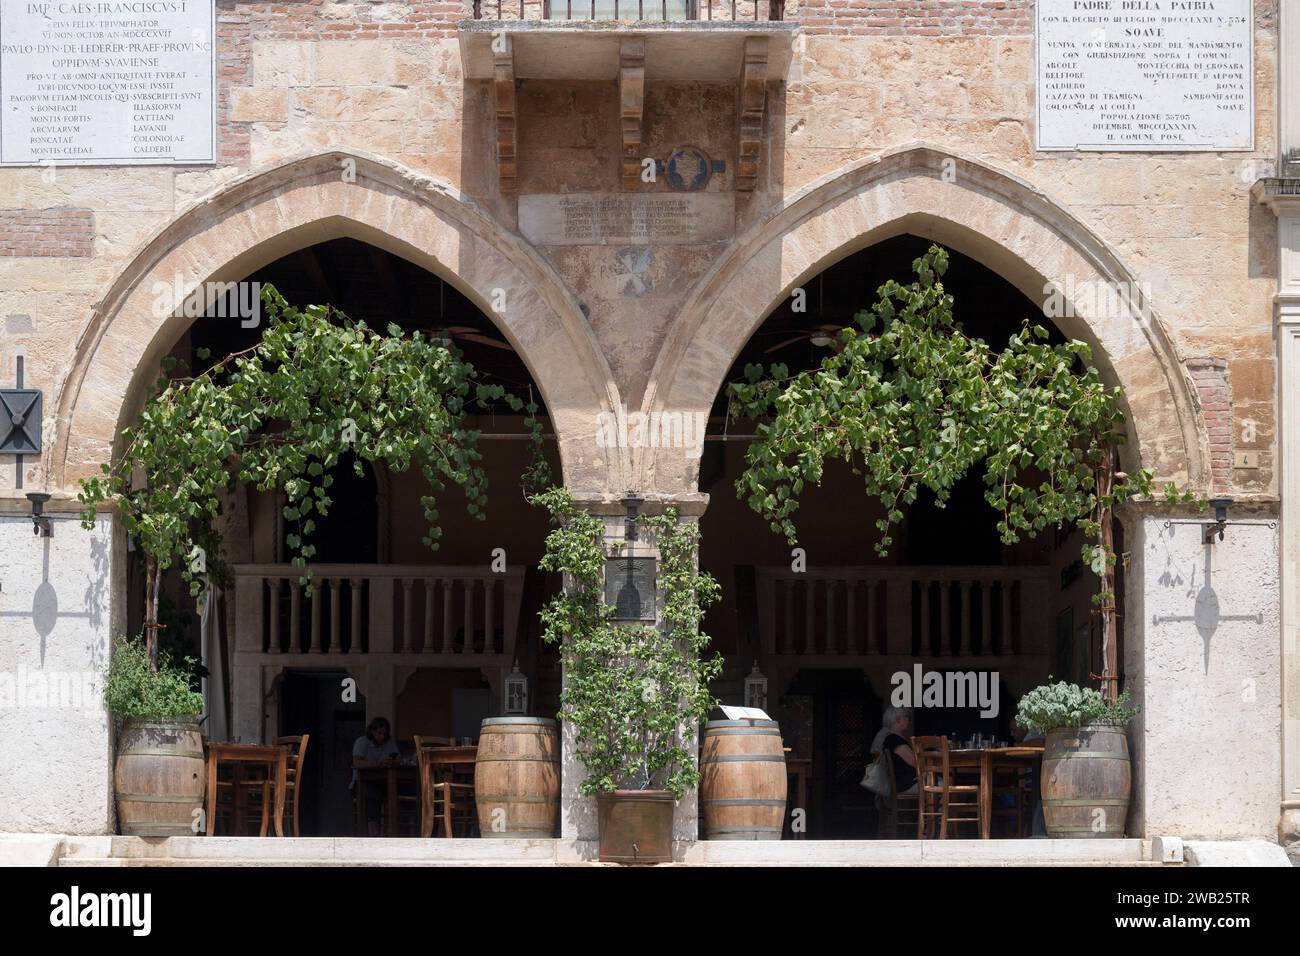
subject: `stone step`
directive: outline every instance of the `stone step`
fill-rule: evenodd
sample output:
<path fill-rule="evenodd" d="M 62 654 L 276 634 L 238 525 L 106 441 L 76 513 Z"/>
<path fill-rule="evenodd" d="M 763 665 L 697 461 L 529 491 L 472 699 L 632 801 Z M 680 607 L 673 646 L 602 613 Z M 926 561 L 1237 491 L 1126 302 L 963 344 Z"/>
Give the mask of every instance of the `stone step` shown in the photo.
<path fill-rule="evenodd" d="M 64 838 L 59 865 L 73 867 L 102 866 L 521 866 L 594 865 L 595 846 L 588 841 L 508 839 L 421 839 L 194 837 L 158 839 L 115 836 Z M 797 841 L 701 841 L 679 848 L 680 866 L 1100 866 L 1143 867 L 1163 865 L 1152 861 L 1150 840 L 953 840 L 949 841 L 801 840 Z"/>

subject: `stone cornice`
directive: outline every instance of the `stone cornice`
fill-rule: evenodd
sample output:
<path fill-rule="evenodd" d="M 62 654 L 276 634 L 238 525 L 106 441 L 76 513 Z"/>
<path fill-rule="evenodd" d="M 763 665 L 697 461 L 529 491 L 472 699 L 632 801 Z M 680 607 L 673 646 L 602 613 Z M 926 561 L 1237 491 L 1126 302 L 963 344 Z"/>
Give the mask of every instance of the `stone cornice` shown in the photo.
<path fill-rule="evenodd" d="M 1251 189 L 1251 194 L 1257 201 L 1266 206 L 1277 215 L 1300 212 L 1300 178 L 1295 177 L 1275 178 L 1259 179 Z"/>

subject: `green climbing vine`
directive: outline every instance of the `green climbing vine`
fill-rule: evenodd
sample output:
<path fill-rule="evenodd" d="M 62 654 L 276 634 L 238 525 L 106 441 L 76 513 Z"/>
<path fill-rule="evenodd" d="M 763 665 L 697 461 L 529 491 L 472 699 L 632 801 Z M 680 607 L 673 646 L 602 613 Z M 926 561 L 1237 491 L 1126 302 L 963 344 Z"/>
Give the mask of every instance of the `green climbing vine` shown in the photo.
<path fill-rule="evenodd" d="M 923 487 L 933 492 L 938 507 L 944 507 L 957 480 L 983 463 L 986 502 L 998 513 L 997 530 L 1007 545 L 1050 527 L 1076 522 L 1085 534 L 1084 558 L 1103 581 L 1097 601 L 1113 635 L 1114 599 L 1111 581 L 1115 558 L 1110 539 L 1110 516 L 1116 504 L 1152 493 L 1153 475 L 1146 469 L 1130 475 L 1116 469 L 1116 449 L 1126 437 L 1120 389 L 1105 386 L 1085 342 L 1049 343 L 1047 329 L 1025 322 L 1000 353 L 965 333 L 953 318 L 953 298 L 940 282 L 949 262 L 946 250 L 933 246 L 913 263 L 916 280 L 907 285 L 891 280 L 878 289 L 878 300 L 838 336 L 837 346 L 816 369 L 791 375 L 785 367 L 746 366 L 744 380 L 729 385 L 730 416 L 757 419 L 756 438 L 746 452 L 746 469 L 736 483 L 738 494 L 792 544 L 798 540 L 794 517 L 804 492 L 820 483 L 827 460 L 845 461 L 862 480 L 865 493 L 883 505 L 875 551 L 885 556 L 894 542 L 893 531 Z M 1193 497 L 1168 484 L 1164 490 L 1168 503 L 1189 501 Z M 1106 690 L 1113 700 L 1115 667 L 1108 666 Z"/>
<path fill-rule="evenodd" d="M 470 515 L 483 519 L 488 487 L 478 448 L 479 432 L 468 423 L 469 411 L 499 402 L 525 414 L 535 453 L 523 479 L 528 488 L 544 487 L 549 478 L 536 402 L 508 393 L 502 385 L 478 382 L 475 368 L 437 338 L 391 326 L 384 335 L 325 306 L 293 307 L 271 286 L 262 287 L 262 307 L 268 322 L 257 345 L 219 360 L 202 373 L 185 377 L 169 359 L 134 424 L 124 433 L 121 453 L 101 467 L 102 474 L 81 482 L 82 521 L 89 527 L 98 509 L 110 501 L 147 558 L 146 636 L 155 662 L 158 579 L 179 556 L 181 573 L 196 596 L 209 564 L 220 560 L 220 539 L 213 523 L 221 508 L 220 495 L 238 482 L 284 493 L 288 548 L 309 589 L 315 523 L 332 508 L 330 470 L 349 452 L 360 475 L 364 462 L 382 462 L 397 472 L 417 465 L 429 485 L 421 501 L 427 528 L 422 541 L 435 550 L 440 536 L 438 498 L 449 483 L 462 487 Z"/>
<path fill-rule="evenodd" d="M 722 669 L 719 655 L 706 656 L 710 639 L 700 628 L 705 610 L 720 596 L 717 581 L 696 567 L 699 532 L 695 522 L 680 522 L 676 509 L 640 520 L 653 533 L 659 552 L 659 584 L 666 596 L 659 625 L 615 622 L 614 609 L 604 602 L 605 545 L 603 521 L 578 509 L 566 489 L 553 488 L 531 499 L 550 513 L 552 524 L 541 568 L 565 575 L 565 588 L 542 610 L 543 640 L 559 646 L 566 672 L 559 717 L 576 728 L 578 753 L 588 773 L 580 788 L 587 796 L 619 789 L 668 788 L 678 799 L 700 780 L 689 746 L 716 701 L 708 687 Z"/>

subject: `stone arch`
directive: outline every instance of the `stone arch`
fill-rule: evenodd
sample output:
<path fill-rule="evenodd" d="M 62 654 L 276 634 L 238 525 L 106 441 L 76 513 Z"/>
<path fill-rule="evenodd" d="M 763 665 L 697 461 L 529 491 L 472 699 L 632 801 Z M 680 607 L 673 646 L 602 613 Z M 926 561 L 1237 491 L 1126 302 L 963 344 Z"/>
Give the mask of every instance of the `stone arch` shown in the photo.
<path fill-rule="evenodd" d="M 342 237 L 358 239 L 402 257 L 442 277 L 479 306 L 517 350 L 541 392 L 556 430 L 565 482 L 579 492 L 625 486 L 620 449 L 597 449 L 593 438 L 596 415 L 619 404 L 618 388 L 581 308 L 555 271 L 526 243 L 449 185 L 382 159 L 340 150 L 302 158 L 240 179 L 185 211 L 144 244 L 102 299 L 80 335 L 71 367 L 57 397 L 56 435 L 44 464 L 51 484 L 66 491 L 110 457 L 118 435 L 137 406 L 146 381 L 190 320 L 180 316 L 156 314 L 154 284 L 239 280 L 271 261 L 315 243 Z M 495 290 L 505 290 L 505 307 L 499 314 L 492 309 Z"/>
<path fill-rule="evenodd" d="M 909 146 L 858 163 L 808 186 L 744 233 L 698 283 L 675 318 L 652 371 L 642 411 L 707 412 L 739 350 L 790 291 L 836 261 L 887 238 L 908 232 L 934 240 L 979 261 L 1005 278 L 1036 303 L 1046 302 L 1049 281 L 1075 290 L 1123 282 L 1138 294 L 1134 307 L 1121 314 L 1089 315 L 1082 301 L 1074 303 L 1074 317 L 1052 319 L 1066 335 L 1089 342 L 1097 368 L 1124 392 L 1129 434 L 1122 456 L 1125 468 L 1149 467 L 1160 477 L 1204 491 L 1209 478 L 1208 443 L 1195 389 L 1185 370 L 1175 340 L 1134 278 L 1102 240 L 1038 189 L 1001 171 L 924 146 Z M 643 451 L 632 463 L 642 487 L 666 496 L 695 492 L 698 463 L 676 448 Z"/>

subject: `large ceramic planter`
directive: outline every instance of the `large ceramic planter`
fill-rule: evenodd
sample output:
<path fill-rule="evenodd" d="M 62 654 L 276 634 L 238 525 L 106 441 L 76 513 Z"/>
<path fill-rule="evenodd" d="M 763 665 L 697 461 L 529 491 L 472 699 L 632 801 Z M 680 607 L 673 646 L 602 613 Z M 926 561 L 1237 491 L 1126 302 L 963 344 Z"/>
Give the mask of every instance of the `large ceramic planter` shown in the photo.
<path fill-rule="evenodd" d="M 115 795 L 119 828 L 123 835 L 150 837 L 191 836 L 195 834 L 196 810 L 204 806 L 205 772 L 203 740 L 197 720 L 189 719 L 143 721 L 127 719 L 119 735 L 114 774 Z"/>
<path fill-rule="evenodd" d="M 1047 736 L 1042 766 L 1041 793 L 1045 827 L 1049 835 L 1056 838 L 1119 838 L 1123 836 L 1131 792 L 1131 767 L 1125 727 L 1107 724 L 1091 724 L 1076 728 L 1053 729 Z"/>
<path fill-rule="evenodd" d="M 783 830 L 788 782 L 783 744 L 778 723 L 773 720 L 742 719 L 709 721 L 706 725 L 700 751 L 700 807 L 702 836 L 709 840 L 780 840 Z"/>
<path fill-rule="evenodd" d="M 482 721 L 475 765 L 475 793 L 480 835 L 485 838 L 552 838 L 558 826 L 561 771 L 559 738 L 556 720 L 534 717 L 496 717 Z"/>
<path fill-rule="evenodd" d="M 634 863 L 663 863 L 672 861 L 672 830 L 675 801 L 672 792 L 661 790 L 627 791 L 619 790 L 598 795 L 599 860 L 603 862 Z"/>

